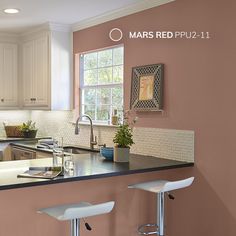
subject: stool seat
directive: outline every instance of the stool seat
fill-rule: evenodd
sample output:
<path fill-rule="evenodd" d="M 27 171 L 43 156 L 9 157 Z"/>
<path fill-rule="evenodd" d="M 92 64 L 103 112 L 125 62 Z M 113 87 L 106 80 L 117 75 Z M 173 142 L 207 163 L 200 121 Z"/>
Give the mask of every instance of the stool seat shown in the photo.
<path fill-rule="evenodd" d="M 134 188 L 143 190 L 155 193 L 167 192 L 170 191 L 187 187 L 191 185 L 194 179 L 194 177 L 191 177 L 186 179 L 177 181 L 173 181 L 159 180 L 146 182 L 129 185 L 128 188 Z"/>
<path fill-rule="evenodd" d="M 68 220 L 70 220 L 84 218 L 97 215 L 108 213 L 113 209 L 114 205 L 114 201 L 109 201 L 111 202 L 107 202 L 99 204 L 93 205 L 87 202 L 82 202 L 75 204 L 69 204 L 56 206 L 47 208 L 40 209 L 39 208 L 38 213 L 44 213 L 61 221 Z"/>

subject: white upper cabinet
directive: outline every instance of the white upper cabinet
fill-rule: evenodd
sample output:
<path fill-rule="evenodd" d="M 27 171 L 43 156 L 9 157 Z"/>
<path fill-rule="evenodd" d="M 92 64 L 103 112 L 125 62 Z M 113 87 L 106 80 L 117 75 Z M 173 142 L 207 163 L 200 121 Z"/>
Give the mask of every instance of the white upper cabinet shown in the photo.
<path fill-rule="evenodd" d="M 45 35 L 35 40 L 31 40 L 22 44 L 22 55 L 23 59 L 22 64 L 22 72 L 23 88 L 22 86 L 23 94 L 23 106 L 28 108 L 35 107 L 35 108 L 42 107 L 49 108 L 49 101 L 48 92 L 50 88 L 50 82 L 48 66 L 49 62 L 49 54 L 48 35 Z"/>
<path fill-rule="evenodd" d="M 17 44 L 9 43 L 0 43 L 0 109 L 13 109 L 18 107 L 18 87 L 17 60 Z"/>
<path fill-rule="evenodd" d="M 72 75 L 71 71 L 72 57 L 72 52 L 71 47 L 72 43 L 70 31 L 62 30 L 57 26 L 57 30 L 44 31 L 35 35 L 25 36 L 22 40 L 22 77 L 22 107 L 25 109 L 59 110 L 70 110 L 72 101 Z"/>
<path fill-rule="evenodd" d="M 33 95 L 34 93 L 37 100 L 36 99 L 36 104 L 39 106 L 45 106 L 45 105 L 49 106 L 50 104 L 49 105 L 48 91 L 50 90 L 49 61 L 49 45 L 48 40 L 49 42 L 48 36 L 45 37 L 45 36 L 35 40 L 35 49 L 34 60 L 35 64 L 34 67 L 35 73 L 33 91 Z"/>
<path fill-rule="evenodd" d="M 72 34 L 69 26 L 49 23 L 31 32 L 28 32 L 23 35 L 11 35 L 0 33 L 0 109 L 22 109 L 29 110 L 33 109 L 42 110 L 68 110 L 72 109 L 73 94 L 72 79 Z"/>
<path fill-rule="evenodd" d="M 33 99 L 32 100 L 33 96 L 33 85 L 34 67 L 33 68 L 34 60 L 33 62 L 34 54 L 34 43 L 35 42 L 31 41 L 24 44 L 23 43 L 22 52 L 22 70 L 23 84 L 22 88 L 23 96 L 23 101 L 25 106 L 30 106 Z"/>

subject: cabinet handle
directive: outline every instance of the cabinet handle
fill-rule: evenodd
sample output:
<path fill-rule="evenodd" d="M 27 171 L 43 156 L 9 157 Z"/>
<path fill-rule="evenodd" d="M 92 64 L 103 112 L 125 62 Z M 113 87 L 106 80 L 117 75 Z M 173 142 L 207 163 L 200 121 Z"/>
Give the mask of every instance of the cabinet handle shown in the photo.
<path fill-rule="evenodd" d="M 1 102 L 4 102 L 4 98 L 3 99 L 2 97 Z"/>

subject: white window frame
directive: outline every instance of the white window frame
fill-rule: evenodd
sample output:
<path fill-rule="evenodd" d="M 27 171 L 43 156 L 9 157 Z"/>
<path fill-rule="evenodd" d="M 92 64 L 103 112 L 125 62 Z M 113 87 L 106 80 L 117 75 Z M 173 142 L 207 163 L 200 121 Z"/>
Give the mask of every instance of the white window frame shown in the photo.
<path fill-rule="evenodd" d="M 100 88 L 112 88 L 121 87 L 122 89 L 122 108 L 124 105 L 124 52 L 123 55 L 123 64 L 108 66 L 101 67 L 97 67 L 96 69 L 110 67 L 112 67 L 112 75 L 113 73 L 113 67 L 116 66 L 123 66 L 123 83 L 113 83 L 97 85 L 84 85 L 84 62 L 83 58 L 85 54 L 93 53 L 96 52 L 96 53 L 107 50 L 116 48 L 123 47 L 123 53 L 124 51 L 124 45 L 122 44 L 106 48 L 90 51 L 83 53 L 80 54 L 79 67 L 79 94 L 80 104 L 79 102 L 80 108 L 79 110 L 80 116 L 83 115 L 83 105 L 86 105 L 81 102 L 83 101 L 82 94 L 82 90 L 87 88 L 91 89 L 95 89 L 96 93 L 95 112 L 95 120 L 93 120 L 94 124 L 110 124 L 111 117 L 110 117 L 113 111 L 112 97 L 112 93 L 110 93 L 110 104 L 105 104 L 103 105 L 108 105 L 110 108 L 108 118 L 106 121 L 96 120 L 97 114 L 97 109 L 96 109 L 98 105 L 97 102 L 97 89 Z M 88 123 L 88 119 L 85 119 L 81 122 Z M 92 105 L 93 104 L 88 104 L 88 105 Z"/>

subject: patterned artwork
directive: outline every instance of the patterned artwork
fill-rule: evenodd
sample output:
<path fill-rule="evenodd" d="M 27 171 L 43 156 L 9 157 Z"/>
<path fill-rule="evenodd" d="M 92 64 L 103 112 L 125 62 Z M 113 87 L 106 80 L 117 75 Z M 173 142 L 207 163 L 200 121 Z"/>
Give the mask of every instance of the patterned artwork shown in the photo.
<path fill-rule="evenodd" d="M 139 96 L 139 100 L 149 100 L 153 99 L 153 95 L 154 81 L 154 76 L 152 75 L 148 75 L 150 76 L 140 76 L 140 83 Z"/>

